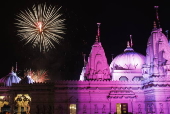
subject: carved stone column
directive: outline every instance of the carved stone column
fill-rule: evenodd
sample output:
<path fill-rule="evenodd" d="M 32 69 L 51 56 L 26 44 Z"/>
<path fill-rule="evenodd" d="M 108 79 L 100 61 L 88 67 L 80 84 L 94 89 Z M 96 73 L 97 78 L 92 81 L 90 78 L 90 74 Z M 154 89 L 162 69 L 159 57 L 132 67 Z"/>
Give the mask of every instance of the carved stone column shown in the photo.
<path fill-rule="evenodd" d="M 15 98 L 16 105 L 18 108 L 17 114 L 21 114 L 21 107 L 24 107 L 24 112 L 27 112 L 25 113 L 30 114 L 30 108 L 29 103 L 31 100 L 30 96 L 27 94 L 18 94 Z"/>
<path fill-rule="evenodd" d="M 17 108 L 18 106 L 17 114 L 21 114 L 21 111 L 22 101 L 17 101 Z"/>

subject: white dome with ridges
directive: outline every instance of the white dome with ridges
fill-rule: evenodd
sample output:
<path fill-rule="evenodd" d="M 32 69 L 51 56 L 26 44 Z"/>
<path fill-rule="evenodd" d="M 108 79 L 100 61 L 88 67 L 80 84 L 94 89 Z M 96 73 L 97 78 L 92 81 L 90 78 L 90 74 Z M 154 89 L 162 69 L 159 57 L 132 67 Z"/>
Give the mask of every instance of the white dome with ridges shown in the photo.
<path fill-rule="evenodd" d="M 21 79 L 22 78 L 20 78 L 16 75 L 17 74 L 12 71 L 11 73 L 10 73 L 6 76 L 1 78 L 0 81 L 2 84 L 3 82 L 5 86 L 12 86 L 12 83 L 19 83 Z"/>
<path fill-rule="evenodd" d="M 134 51 L 133 48 L 132 49 L 129 45 L 124 51 L 122 54 L 120 54 L 114 58 L 110 65 L 110 68 L 116 70 L 130 70 L 141 69 L 143 64 L 145 63 L 145 56 L 141 54 Z"/>

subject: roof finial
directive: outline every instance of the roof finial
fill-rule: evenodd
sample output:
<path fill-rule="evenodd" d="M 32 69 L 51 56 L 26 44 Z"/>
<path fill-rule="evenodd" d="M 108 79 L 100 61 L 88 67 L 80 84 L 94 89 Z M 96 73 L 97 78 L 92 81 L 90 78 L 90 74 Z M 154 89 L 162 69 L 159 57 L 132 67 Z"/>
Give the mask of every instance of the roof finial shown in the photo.
<path fill-rule="evenodd" d="M 100 24 L 102 23 L 97 23 L 98 27 L 97 36 L 98 38 L 98 42 L 100 42 Z"/>
<path fill-rule="evenodd" d="M 128 40 L 127 43 L 127 47 L 130 47 L 129 42 Z"/>
<path fill-rule="evenodd" d="M 132 35 L 130 35 L 130 47 L 134 46 L 133 45 L 132 39 Z"/>
<path fill-rule="evenodd" d="M 83 54 L 84 60 L 84 68 L 86 66 L 86 62 L 85 58 L 86 54 Z"/>
<path fill-rule="evenodd" d="M 153 24 L 154 29 L 158 28 L 157 27 L 155 20 Z"/>
<path fill-rule="evenodd" d="M 16 65 L 15 74 L 17 71 L 17 63 L 16 61 Z"/>
<path fill-rule="evenodd" d="M 31 76 L 31 67 L 29 71 L 28 70 L 28 75 Z"/>
<path fill-rule="evenodd" d="M 115 54 L 111 54 L 112 56 L 112 62 L 113 60 L 113 55 Z"/>
<path fill-rule="evenodd" d="M 99 42 L 98 36 L 96 36 L 96 42 Z"/>
<path fill-rule="evenodd" d="M 14 70 L 14 67 L 12 65 L 11 72 L 15 71 Z"/>
<path fill-rule="evenodd" d="M 164 31 L 166 32 L 166 35 L 168 39 L 168 34 L 169 30 Z"/>
<path fill-rule="evenodd" d="M 158 24 L 158 28 L 160 28 L 160 23 L 159 19 L 158 10 L 159 6 L 154 6 L 154 7 L 156 10 L 156 17 Z"/>

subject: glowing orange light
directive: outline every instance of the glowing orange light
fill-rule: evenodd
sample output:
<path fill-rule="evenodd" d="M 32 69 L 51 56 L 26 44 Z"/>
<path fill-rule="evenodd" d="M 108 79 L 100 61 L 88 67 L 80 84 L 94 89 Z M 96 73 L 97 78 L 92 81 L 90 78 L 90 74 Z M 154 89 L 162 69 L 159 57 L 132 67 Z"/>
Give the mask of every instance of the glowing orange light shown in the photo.
<path fill-rule="evenodd" d="M 29 70 L 25 70 L 25 71 L 24 75 L 27 76 L 27 75 L 31 76 L 32 79 L 36 82 L 45 82 L 51 79 L 49 77 L 46 70 L 35 70 L 37 71 Z"/>
<path fill-rule="evenodd" d="M 42 22 L 37 22 L 37 26 L 40 32 L 42 32 Z"/>

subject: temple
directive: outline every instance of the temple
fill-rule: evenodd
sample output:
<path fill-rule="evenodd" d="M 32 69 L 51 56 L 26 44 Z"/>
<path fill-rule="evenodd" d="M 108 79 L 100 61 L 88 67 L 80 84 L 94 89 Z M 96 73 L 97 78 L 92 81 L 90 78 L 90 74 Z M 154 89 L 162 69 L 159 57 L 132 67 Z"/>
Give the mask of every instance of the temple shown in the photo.
<path fill-rule="evenodd" d="M 90 54 L 88 56 L 88 60 L 85 60 L 85 53 L 84 56 L 84 66 L 82 66 L 82 71 L 80 74 L 80 80 L 71 80 L 63 81 L 65 80 L 56 81 L 55 83 L 51 82 L 45 83 L 36 83 L 29 75 L 22 79 L 20 79 L 12 68 L 11 72 L 6 76 L 0 79 L 0 114 L 169 114 L 170 112 L 170 46 L 167 38 L 162 31 L 162 29 L 160 26 L 159 19 L 157 19 L 157 22 L 154 22 L 154 26 L 148 39 L 146 51 L 146 56 L 136 52 L 133 48 L 132 35 L 130 35 L 130 41 L 127 41 L 127 47 L 123 50 L 121 54 L 117 55 L 110 64 L 108 64 L 104 49 L 102 46 L 102 42 L 100 42 L 100 23 L 97 23 L 97 31 L 96 40 L 94 37 L 94 43 L 92 46 Z M 158 6 L 155 6 L 157 11 Z"/>

